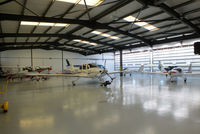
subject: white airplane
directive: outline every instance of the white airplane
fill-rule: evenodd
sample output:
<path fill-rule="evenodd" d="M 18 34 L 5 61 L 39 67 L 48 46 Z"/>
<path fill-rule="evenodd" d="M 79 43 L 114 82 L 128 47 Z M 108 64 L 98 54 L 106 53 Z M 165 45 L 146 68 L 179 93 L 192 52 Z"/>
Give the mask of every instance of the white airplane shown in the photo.
<path fill-rule="evenodd" d="M 172 66 L 164 67 L 159 60 L 158 67 L 158 69 L 162 72 L 152 72 L 155 74 L 163 74 L 170 77 L 170 81 L 172 82 L 179 77 L 183 78 L 185 83 L 187 80 L 187 76 L 200 75 L 200 73 L 192 73 L 192 66 L 191 62 L 188 68 L 188 71 L 187 72 L 183 72 L 183 71 L 180 67 L 176 66 Z"/>
<path fill-rule="evenodd" d="M 143 72 L 144 68 L 144 64 L 143 66 L 142 64 L 138 70 L 131 70 L 128 68 L 124 68 L 123 71 L 124 77 L 126 74 L 130 74 L 131 77 L 132 72 Z"/>
<path fill-rule="evenodd" d="M 72 65 L 72 60 L 68 61 L 69 60 L 66 60 L 68 69 L 61 73 L 51 74 L 33 74 L 33 76 L 48 76 L 52 77 L 55 76 L 72 77 L 76 77 L 77 79 L 72 81 L 72 85 L 74 86 L 76 85 L 75 82 L 79 80 L 81 78 L 88 78 L 97 79 L 100 83 L 102 86 L 106 86 L 111 84 L 114 79 L 114 77 L 111 77 L 111 74 L 121 73 L 127 71 L 120 71 L 108 72 L 105 68 L 105 64 L 104 67 L 93 63 L 84 64 L 79 66 L 80 67 L 74 67 L 73 63 Z M 107 76 L 110 80 L 105 80 L 103 79 Z M 142 65 L 139 70 L 138 71 L 144 70 L 141 68 L 144 68 Z M 131 70 L 130 70 L 126 72 L 131 72 Z M 133 72 L 137 72 L 135 71 L 133 70 Z M 105 62 L 104 65 L 106 62 L 105 60 Z"/>
<path fill-rule="evenodd" d="M 72 60 L 70 60 L 66 59 L 67 67 L 67 69 L 62 73 L 58 73 L 56 74 L 63 75 L 66 77 L 76 77 L 77 79 L 73 81 L 72 82 L 73 86 L 75 86 L 75 82 L 79 80 L 81 78 L 87 78 L 98 79 L 100 84 L 104 86 L 110 85 L 114 79 L 115 78 L 111 77 L 111 74 L 120 73 L 120 71 L 111 72 L 107 73 L 109 72 L 105 69 L 105 66 L 100 66 L 94 63 L 83 64 L 79 66 L 77 64 L 76 67 L 73 65 Z M 104 81 L 104 77 L 106 77 L 106 76 L 111 79 L 110 80 Z M 106 64 L 106 60 L 105 63 L 103 64 Z"/>
<path fill-rule="evenodd" d="M 42 72 L 45 73 L 49 73 L 52 69 L 51 65 L 50 67 L 38 67 L 40 66 L 32 67 L 28 67 L 12 66 L 0 66 L 0 70 L 1 74 L 2 77 L 6 77 L 8 79 L 13 79 L 11 80 L 19 78 L 21 79 L 26 78 L 31 78 L 33 80 L 40 80 L 40 78 L 37 78 L 36 76 L 32 76 L 28 74 L 32 74 L 34 73 L 38 74 Z M 16 69 L 17 67 L 17 71 L 15 72 L 3 71 L 2 67 L 3 68 L 14 68 Z M 45 77 L 42 78 L 45 79 Z"/>

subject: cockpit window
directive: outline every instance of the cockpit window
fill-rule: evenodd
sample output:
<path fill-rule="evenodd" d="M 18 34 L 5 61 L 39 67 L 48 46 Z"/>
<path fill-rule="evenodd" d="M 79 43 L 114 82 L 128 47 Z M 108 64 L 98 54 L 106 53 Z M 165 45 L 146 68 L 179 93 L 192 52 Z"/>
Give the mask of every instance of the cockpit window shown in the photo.
<path fill-rule="evenodd" d="M 95 64 L 89 63 L 91 64 L 87 64 L 91 67 L 89 68 L 97 68 L 97 65 Z"/>
<path fill-rule="evenodd" d="M 174 68 L 174 70 L 176 70 L 181 73 L 182 71 L 182 69 L 180 68 Z"/>
<path fill-rule="evenodd" d="M 85 69 L 89 67 L 90 68 L 97 68 L 97 65 L 96 64 L 88 63 L 90 64 L 85 64 L 80 66 L 79 68 L 81 69 Z M 87 67 L 86 68 L 86 66 L 87 66 Z"/>

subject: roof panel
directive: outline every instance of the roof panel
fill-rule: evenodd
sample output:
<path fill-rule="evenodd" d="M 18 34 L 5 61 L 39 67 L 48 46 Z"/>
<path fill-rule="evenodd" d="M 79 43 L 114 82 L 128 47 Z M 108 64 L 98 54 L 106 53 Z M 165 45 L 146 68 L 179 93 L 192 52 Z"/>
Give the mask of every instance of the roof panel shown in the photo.
<path fill-rule="evenodd" d="M 17 30 L 18 22 L 16 21 L 1 21 L 2 29 L 3 33 L 15 33 Z"/>
<path fill-rule="evenodd" d="M 46 41 L 49 37 L 41 37 L 38 41 L 38 42 L 42 42 Z"/>
<path fill-rule="evenodd" d="M 43 15 L 44 12 L 48 6 L 48 4 L 52 1 L 50 0 L 27 0 L 26 8 L 28 8 L 29 10 L 28 10 L 25 10 L 24 13 L 26 15 L 34 15 L 35 16 L 35 14 L 34 13 L 35 13 L 38 15 L 41 15 L 39 16 Z M 29 11 L 30 10 L 33 11 L 31 13 L 30 11 Z"/>
<path fill-rule="evenodd" d="M 47 15 L 48 16 L 50 17 L 55 16 L 59 18 L 60 17 L 74 4 L 65 2 L 58 1 L 56 1 L 52 6 L 48 12 Z M 74 18 L 76 13 L 72 14 L 68 14 L 64 17 L 70 18 Z M 79 9 L 80 11 L 80 8 Z"/>
<path fill-rule="evenodd" d="M 3 39 L 6 41 L 4 42 L 14 42 L 15 40 L 15 38 L 13 37 L 7 37 Z"/>
<path fill-rule="evenodd" d="M 25 42 L 26 41 L 26 37 L 17 37 L 16 43 L 17 42 Z"/>
<path fill-rule="evenodd" d="M 1 13 L 6 13 L 11 14 L 9 13 L 14 14 L 20 14 L 21 10 L 22 10 L 22 6 L 21 6 L 15 2 L 13 1 L 14 2 L 10 2 L 6 4 L 0 6 L 1 7 L 0 10 Z M 23 0 L 18 0 L 18 2 L 23 3 Z"/>

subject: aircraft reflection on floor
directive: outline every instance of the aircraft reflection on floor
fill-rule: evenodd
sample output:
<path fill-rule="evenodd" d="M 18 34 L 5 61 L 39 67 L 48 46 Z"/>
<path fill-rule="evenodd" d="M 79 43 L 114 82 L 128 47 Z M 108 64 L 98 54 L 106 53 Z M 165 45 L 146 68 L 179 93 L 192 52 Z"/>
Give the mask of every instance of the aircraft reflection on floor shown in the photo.
<path fill-rule="evenodd" d="M 191 89 L 191 85 L 192 83 L 185 84 L 176 82 L 172 83 L 169 81 L 164 81 L 158 77 L 154 77 L 155 75 L 146 74 L 145 79 L 143 79 L 144 76 L 138 75 L 140 74 L 135 74 L 134 77 L 121 77 L 117 79 L 116 80 L 113 85 L 113 88 L 111 88 L 111 91 L 106 91 L 110 93 L 108 94 L 107 95 L 107 102 L 115 104 L 121 102 L 122 105 L 127 106 L 134 106 L 140 104 L 144 110 L 144 111 L 149 112 L 157 112 L 158 115 L 163 116 L 170 115 L 174 116 L 175 119 L 181 119 L 188 118 L 190 110 L 194 109 L 198 106 L 200 106 L 200 92 L 196 90 Z M 128 79 L 132 79 L 130 80 L 128 82 Z"/>

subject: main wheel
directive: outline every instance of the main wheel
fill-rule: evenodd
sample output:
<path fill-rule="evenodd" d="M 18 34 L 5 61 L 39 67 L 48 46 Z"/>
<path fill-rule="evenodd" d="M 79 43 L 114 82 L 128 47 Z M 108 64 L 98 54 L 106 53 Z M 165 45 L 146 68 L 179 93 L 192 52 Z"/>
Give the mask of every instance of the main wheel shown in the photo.
<path fill-rule="evenodd" d="M 73 81 L 72 84 L 74 87 L 76 85 Z"/>

